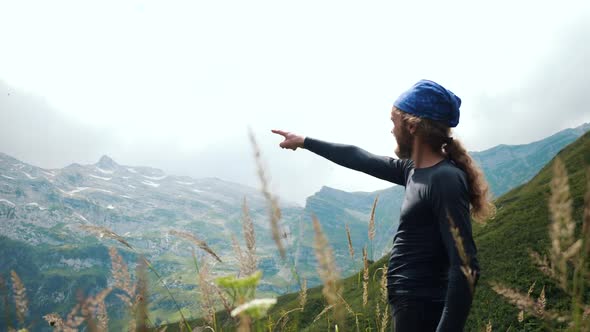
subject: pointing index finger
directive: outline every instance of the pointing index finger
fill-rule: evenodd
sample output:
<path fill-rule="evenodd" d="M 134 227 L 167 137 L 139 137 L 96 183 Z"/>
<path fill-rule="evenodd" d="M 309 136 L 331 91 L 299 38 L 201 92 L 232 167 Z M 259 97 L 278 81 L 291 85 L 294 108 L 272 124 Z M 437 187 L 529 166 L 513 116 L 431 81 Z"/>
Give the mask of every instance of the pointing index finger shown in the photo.
<path fill-rule="evenodd" d="M 284 131 L 280 130 L 272 129 L 274 130 L 271 130 L 273 133 L 278 134 L 285 137 L 285 139 L 288 133 Z"/>

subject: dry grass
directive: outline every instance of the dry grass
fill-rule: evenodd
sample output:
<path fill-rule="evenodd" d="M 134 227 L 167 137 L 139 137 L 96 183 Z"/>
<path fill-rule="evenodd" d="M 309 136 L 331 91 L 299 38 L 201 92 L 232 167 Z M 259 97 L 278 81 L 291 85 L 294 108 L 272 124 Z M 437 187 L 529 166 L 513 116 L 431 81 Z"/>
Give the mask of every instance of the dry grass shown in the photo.
<path fill-rule="evenodd" d="M 105 298 L 109 293 L 110 295 L 111 289 L 106 288 L 95 297 L 91 299 L 95 302 L 89 302 L 89 308 L 94 309 L 94 318 L 95 316 L 97 321 L 96 325 L 99 331 L 108 331 L 108 326 L 109 320 L 105 302 Z"/>
<path fill-rule="evenodd" d="M 106 227 L 90 225 L 80 225 L 79 228 L 100 238 L 104 238 L 105 237 L 113 239 L 119 242 L 124 245 L 130 249 L 134 250 L 134 248 L 122 237 Z"/>
<path fill-rule="evenodd" d="M 111 272 L 114 281 L 113 286 L 121 291 L 125 294 L 115 294 L 127 305 L 128 309 L 133 307 L 133 299 L 136 295 L 136 288 L 137 284 L 132 283 L 131 277 L 127 265 L 114 247 L 109 247 L 109 253 L 111 260 Z"/>
<path fill-rule="evenodd" d="M 584 303 L 584 289 L 588 281 L 590 270 L 587 260 L 590 226 L 590 169 L 587 173 L 587 188 L 585 197 L 584 215 L 581 236 L 578 240 L 575 235 L 575 224 L 572 217 L 572 201 L 568 184 L 569 180 L 564 163 L 558 157 L 553 164 L 554 175 L 550 184 L 551 194 L 549 201 L 550 218 L 549 233 L 551 244 L 549 250 L 549 258 L 534 251 L 530 252 L 531 259 L 543 273 L 555 280 L 558 284 L 572 299 L 571 311 L 566 313 L 548 310 L 544 286 L 537 300 L 533 300 L 530 296 L 534 288 L 534 282 L 526 296 L 514 290 L 499 284 L 492 284 L 493 290 L 507 299 L 521 309 L 518 319 L 521 323 L 524 319 L 524 311 L 543 319 L 547 322 L 568 322 L 568 331 L 585 331 L 590 329 L 590 320 L 586 319 L 588 305 Z"/>
<path fill-rule="evenodd" d="M 552 319 L 558 321 L 566 321 L 570 318 L 566 315 L 565 315 L 549 310 L 545 308 L 546 300 L 544 293 L 536 300 L 517 291 L 500 284 L 491 282 L 491 285 L 493 290 L 500 295 L 504 296 L 508 301 L 516 306 L 520 309 L 539 318 L 546 319 Z"/>
<path fill-rule="evenodd" d="M 474 294 L 474 290 L 477 279 L 475 272 L 471 267 L 469 263 L 469 258 L 467 254 L 463 243 L 463 239 L 458 228 L 455 224 L 447 210 L 447 218 L 449 222 L 450 226 L 450 230 L 456 246 L 461 262 L 461 270 L 468 282 L 469 288 L 472 295 Z"/>
<path fill-rule="evenodd" d="M 147 285 L 138 285 L 142 282 L 141 277 L 147 282 L 147 277 L 144 270 L 138 270 L 138 284 L 132 285 L 127 266 L 114 248 L 108 250 L 112 260 L 112 271 L 115 283 L 115 287 L 121 287 L 120 289 L 126 293 L 126 295 L 116 294 L 122 301 L 128 305 L 136 315 L 135 319 L 130 321 L 129 330 L 134 331 L 147 329 L 146 321 L 149 321 L 147 306 Z M 105 237 L 113 239 L 121 243 L 136 253 L 138 253 L 136 249 L 129 244 L 124 238 L 107 228 L 98 226 L 86 225 L 82 225 L 82 229 L 101 238 Z M 68 328 L 73 328 L 74 331 L 87 317 L 85 315 L 81 321 L 79 316 L 76 316 L 76 311 L 79 310 L 84 313 L 89 311 L 86 306 L 96 302 L 96 298 L 90 297 L 85 300 L 81 300 L 80 305 L 73 308 L 64 324 Z M 190 328 L 176 300 L 168 287 L 159 274 L 145 257 L 141 256 L 137 269 L 147 267 L 151 270 L 162 284 L 175 304 L 181 316 L 183 324 Z M 93 320 L 88 321 L 90 330 L 103 326 L 108 326 L 108 317 L 103 298 L 96 308 L 98 320 L 98 325 L 94 327 Z M 137 323 L 140 315 L 143 322 L 139 325 Z M 112 291 L 112 288 L 108 288 L 108 292 L 105 296 Z"/>
<path fill-rule="evenodd" d="M 299 292 L 299 304 L 301 308 L 301 310 L 304 310 L 305 305 L 307 301 L 307 280 L 304 278 L 301 284 L 301 288 Z"/>
<path fill-rule="evenodd" d="M 242 251 L 242 249 L 235 235 L 231 234 L 232 247 L 236 257 L 238 266 L 239 266 L 239 276 L 245 276 L 245 270 L 247 269 L 245 265 L 246 260 L 244 259 L 244 255 Z"/>
<path fill-rule="evenodd" d="M 28 311 L 28 302 L 26 294 L 26 289 L 20 278 L 16 272 L 13 269 L 11 272 L 11 277 L 13 293 L 16 309 L 16 314 L 19 321 L 24 326 L 26 316 Z"/>
<path fill-rule="evenodd" d="M 244 258 L 245 259 L 244 272 L 243 270 L 245 276 L 251 275 L 253 273 L 257 270 L 256 242 L 256 241 L 253 221 L 250 216 L 246 198 L 244 198 L 242 208 L 242 221 L 243 235 L 245 240 L 246 246 L 246 254 Z"/>
<path fill-rule="evenodd" d="M 529 254 L 533 262 L 541 272 L 542 272 L 549 277 L 552 278 L 556 279 L 556 276 L 553 269 L 552 269 L 550 264 L 546 255 L 541 256 L 540 254 L 534 251 L 529 251 Z"/>
<path fill-rule="evenodd" d="M 147 331 L 148 327 L 147 294 L 146 262 L 143 258 L 137 266 L 137 270 L 136 274 L 138 278 L 137 283 L 133 283 L 127 266 L 115 248 L 109 247 L 109 253 L 111 260 L 111 270 L 113 278 L 113 282 L 112 287 L 107 287 L 95 295 L 84 298 L 80 297 L 79 302 L 73 307 L 64 320 L 56 313 L 52 313 L 42 316 L 55 331 L 62 331 L 66 332 L 77 331 L 86 323 L 89 331 L 108 331 L 109 319 L 105 302 L 106 297 L 111 294 L 114 289 L 119 289 L 121 293 L 114 294 L 126 304 L 132 314 L 133 319 L 129 321 L 128 331 Z"/>
<path fill-rule="evenodd" d="M 63 331 L 64 329 L 64 323 L 61 317 L 56 313 L 51 313 L 44 316 L 43 317 L 47 322 L 50 326 L 54 328 L 54 331 Z"/>
<path fill-rule="evenodd" d="M 380 330 L 382 332 L 386 332 L 388 324 L 390 315 L 389 314 L 389 303 L 388 299 L 387 280 L 387 263 L 382 268 L 380 268 L 381 272 L 380 283 L 380 295 L 381 293 L 380 304 L 384 307 L 382 314 L 381 313 Z M 377 317 L 379 320 L 379 316 L 377 313 Z M 379 308 L 379 303 L 376 307 Z"/>
<path fill-rule="evenodd" d="M 135 331 L 140 332 L 144 332 L 148 331 L 148 308 L 147 304 L 148 300 L 148 291 L 147 268 L 147 261 L 144 259 L 140 259 L 137 265 L 136 270 L 137 281 L 136 290 L 137 293 L 134 305 L 135 309 Z"/>
<path fill-rule="evenodd" d="M 329 311 L 334 308 L 334 305 L 328 305 L 314 318 L 313 323 L 317 322 L 323 315 Z"/>
<path fill-rule="evenodd" d="M 368 231 L 368 238 L 372 241 L 373 241 L 376 233 L 375 220 L 375 216 L 376 208 L 379 197 L 378 195 L 377 195 L 374 200 L 370 216 Z"/>
<path fill-rule="evenodd" d="M 544 286 L 535 304 L 535 310 L 537 311 L 538 315 L 542 317 L 544 314 L 546 305 L 545 288 Z"/>
<path fill-rule="evenodd" d="M 257 172 L 261 185 L 261 191 L 267 202 L 269 207 L 270 224 L 273 238 L 281 256 L 284 260 L 285 256 L 285 249 L 282 240 L 279 222 L 281 218 L 281 211 L 279 207 L 277 197 L 272 194 L 269 189 L 269 182 L 263 164 L 260 149 L 252 130 L 249 130 L 249 138 L 254 151 L 254 155 L 257 168 Z"/>
<path fill-rule="evenodd" d="M 568 284 L 567 267 L 567 259 L 565 255 L 574 243 L 574 237 L 575 225 L 572 219 L 572 202 L 569 189 L 568 178 L 564 164 L 560 159 L 556 159 L 554 163 L 554 176 L 551 182 L 551 196 L 549 202 L 549 208 L 552 220 L 549 233 L 551 242 L 550 258 L 553 274 L 556 275 L 562 288 L 567 291 Z M 569 255 L 573 255 L 570 251 Z"/>
<path fill-rule="evenodd" d="M 131 314 L 132 318 L 129 322 L 128 331 L 146 331 L 148 327 L 147 322 L 149 322 L 147 306 L 147 301 L 148 297 L 147 290 L 147 261 L 141 258 L 136 268 L 136 275 L 137 281 L 133 283 L 127 265 L 114 247 L 109 247 L 109 253 L 111 260 L 111 271 L 114 281 L 112 286 L 123 293 L 114 294 L 125 303 Z"/>
<path fill-rule="evenodd" d="M 208 324 L 215 325 L 215 309 L 214 304 L 213 297 L 215 290 L 211 284 L 210 275 L 210 265 L 204 257 L 200 265 L 198 277 L 201 297 L 202 309 L 205 319 Z"/>
<path fill-rule="evenodd" d="M 347 238 L 348 244 L 349 253 L 352 259 L 354 260 L 354 249 L 352 243 L 351 237 L 350 230 L 348 223 L 345 226 Z"/>
<path fill-rule="evenodd" d="M 585 205 L 583 217 L 582 234 L 581 238 L 582 238 L 584 242 L 583 251 L 584 255 L 583 257 L 587 260 L 590 256 L 590 168 L 588 168 L 586 173 L 587 175 L 587 188 L 584 199 Z M 588 277 L 590 280 L 590 270 Z"/>
<path fill-rule="evenodd" d="M 334 315 L 337 322 L 342 322 L 344 317 L 341 298 L 341 287 L 339 283 L 339 276 L 332 250 L 317 218 L 313 215 L 313 225 L 315 233 L 315 240 L 314 247 L 318 263 L 317 270 L 324 285 L 322 291 L 323 296 L 327 299 L 328 305 L 334 308 Z"/>
<path fill-rule="evenodd" d="M 257 271 L 258 259 L 256 253 L 256 241 L 253 221 L 252 220 L 249 214 L 249 210 L 246 199 L 244 197 L 242 208 L 242 225 L 243 235 L 246 246 L 245 253 L 242 249 L 236 237 L 232 233 L 232 246 L 236 256 L 239 269 L 239 276 L 248 276 Z"/>
<path fill-rule="evenodd" d="M 367 250 L 366 246 L 364 247 L 363 248 L 363 281 L 362 285 L 363 289 L 362 299 L 363 307 L 366 307 L 368 303 L 368 293 L 369 271 L 369 267 L 367 254 Z"/>
<path fill-rule="evenodd" d="M 191 233 L 187 232 L 174 230 L 170 230 L 169 233 L 170 234 L 186 240 L 194 244 L 209 254 L 213 257 L 219 262 L 222 263 L 222 261 L 219 257 L 208 245 L 205 241 L 201 240 Z"/>
<path fill-rule="evenodd" d="M 105 300 L 112 290 L 110 287 L 104 289 L 95 295 L 84 298 L 80 297 L 79 301 L 72 309 L 67 316 L 65 321 L 56 313 L 52 313 L 42 316 L 55 331 L 71 332 L 76 331 L 86 322 L 88 331 L 108 331 L 108 316 L 106 310 Z"/>

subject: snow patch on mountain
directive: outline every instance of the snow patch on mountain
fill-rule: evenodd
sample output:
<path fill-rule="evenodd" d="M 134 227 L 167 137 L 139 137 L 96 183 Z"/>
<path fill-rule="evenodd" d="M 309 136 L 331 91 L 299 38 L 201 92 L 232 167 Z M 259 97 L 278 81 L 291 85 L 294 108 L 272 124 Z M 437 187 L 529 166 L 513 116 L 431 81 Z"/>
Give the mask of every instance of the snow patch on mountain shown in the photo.
<path fill-rule="evenodd" d="M 108 190 L 99 188 L 91 188 L 92 190 L 97 191 L 104 192 L 109 194 L 113 194 L 113 191 Z"/>
<path fill-rule="evenodd" d="M 15 207 L 16 206 L 15 203 L 12 202 L 8 200 L 4 199 L 0 199 L 0 203 L 6 203 L 8 205 L 12 207 Z"/>
<path fill-rule="evenodd" d="M 112 170 L 106 170 L 99 167 L 95 167 L 96 169 L 97 170 L 102 173 L 105 174 L 112 174 L 115 172 Z"/>
<path fill-rule="evenodd" d="M 88 188 L 90 187 L 76 187 L 78 188 L 71 191 L 67 192 L 67 194 L 72 195 L 79 192 L 86 190 L 90 189 Z"/>
<path fill-rule="evenodd" d="M 95 178 L 107 181 L 109 181 L 113 178 L 102 177 L 91 174 L 89 174 L 89 176 Z"/>
<path fill-rule="evenodd" d="M 44 171 L 40 171 L 43 173 L 49 176 L 54 177 L 57 175 L 52 172 Z"/>
<path fill-rule="evenodd" d="M 21 171 L 27 178 L 32 180 L 37 179 L 37 177 L 33 177 L 33 176 L 23 171 Z"/>
<path fill-rule="evenodd" d="M 143 177 L 151 180 L 155 180 L 157 181 L 162 180 L 168 177 L 168 175 L 161 176 L 157 177 L 148 176 L 144 175 L 142 175 Z"/>
<path fill-rule="evenodd" d="M 85 217 L 78 213 L 74 213 L 75 216 L 88 223 L 90 222 L 85 218 Z"/>
<path fill-rule="evenodd" d="M 160 184 L 149 181 L 143 181 L 140 183 L 156 188 L 160 186 Z"/>
<path fill-rule="evenodd" d="M 47 210 L 47 208 L 41 206 L 36 202 L 31 202 L 24 205 L 27 207 L 35 207 L 42 211 L 45 210 Z"/>

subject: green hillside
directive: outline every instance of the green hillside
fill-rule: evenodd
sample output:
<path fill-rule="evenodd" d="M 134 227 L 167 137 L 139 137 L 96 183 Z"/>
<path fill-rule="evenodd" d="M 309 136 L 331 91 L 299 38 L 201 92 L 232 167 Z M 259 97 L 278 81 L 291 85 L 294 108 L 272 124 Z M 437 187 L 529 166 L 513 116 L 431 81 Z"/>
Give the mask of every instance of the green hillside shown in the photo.
<path fill-rule="evenodd" d="M 499 198 L 496 202 L 498 212 L 496 218 L 483 227 L 475 227 L 474 234 L 479 251 L 478 257 L 482 267 L 482 275 L 468 323 L 470 330 L 481 328 L 487 320 L 492 320 L 495 330 L 504 331 L 511 325 L 513 330 L 524 330 L 525 324 L 527 331 L 541 330 L 538 321 L 527 317 L 522 324 L 517 321 L 518 310 L 490 289 L 489 282 L 497 281 L 524 292 L 536 281 L 537 286 L 533 296 L 538 296 L 541 288 L 544 284 L 549 308 L 568 308 L 570 302 L 562 291 L 536 268 L 529 257 L 529 248 L 543 254 L 549 246 L 548 230 L 549 220 L 548 200 L 550 193 L 549 183 L 552 177 L 552 162 L 547 165 L 528 183 L 516 188 Z M 587 133 L 556 155 L 561 158 L 565 164 L 568 172 L 570 189 L 573 200 L 573 213 L 577 228 L 576 234 L 579 234 L 582 218 L 587 169 L 590 164 L 590 134 Z"/>
<path fill-rule="evenodd" d="M 548 233 L 549 213 L 547 204 L 550 193 L 549 185 L 552 175 L 552 160 L 529 182 L 509 192 L 495 201 L 498 211 L 495 219 L 482 226 L 474 223 L 474 236 L 479 251 L 478 258 L 481 264 L 482 274 L 477 287 L 471 313 L 465 331 L 485 331 L 485 326 L 490 320 L 494 331 L 546 331 L 547 329 L 539 319 L 526 315 L 523 323 L 517 320 L 518 310 L 490 288 L 490 282 L 499 282 L 509 287 L 525 293 L 534 281 L 537 285 L 532 294 L 534 298 L 538 297 L 542 287 L 546 286 L 547 308 L 568 310 L 571 301 L 552 280 L 542 274 L 534 265 L 529 256 L 529 249 L 545 254 L 549 245 Z M 586 168 L 590 163 L 590 132 L 589 132 L 557 154 L 566 164 L 573 203 L 574 219 L 578 228 L 577 235 L 582 222 L 583 202 L 586 180 Z M 343 296 L 357 316 L 361 331 L 376 329 L 375 315 L 377 303 L 380 297 L 378 284 L 380 272 L 374 272 L 388 262 L 386 256 L 370 266 L 370 289 L 369 304 L 367 308 L 362 307 L 362 289 L 358 274 L 342 280 Z M 314 318 L 327 306 L 321 292 L 321 286 L 308 290 L 308 299 L 304 312 L 294 311 L 287 315 L 288 321 L 284 330 L 295 331 L 328 331 L 329 312 L 313 324 Z M 276 322 L 284 313 L 299 307 L 298 293 L 291 293 L 278 298 L 278 303 L 270 312 L 272 322 Z M 222 330 L 233 330 L 234 325 L 225 312 L 218 312 L 218 320 L 227 324 Z M 349 313 L 346 317 L 346 325 L 339 330 L 356 330 L 355 316 Z M 203 321 L 194 321 L 191 325 L 196 326 L 203 325 Z M 361 259 L 357 257 L 359 268 L 362 266 Z M 170 326 L 168 331 L 175 331 L 174 326 Z M 590 290 L 586 294 L 590 298 Z"/>

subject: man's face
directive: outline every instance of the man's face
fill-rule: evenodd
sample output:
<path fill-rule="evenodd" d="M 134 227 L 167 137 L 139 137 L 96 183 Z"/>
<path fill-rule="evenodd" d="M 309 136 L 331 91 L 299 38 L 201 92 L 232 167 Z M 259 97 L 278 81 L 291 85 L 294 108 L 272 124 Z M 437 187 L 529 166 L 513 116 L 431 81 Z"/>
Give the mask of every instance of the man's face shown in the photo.
<path fill-rule="evenodd" d="M 413 137 L 404 123 L 403 124 L 401 113 L 393 106 L 391 113 L 391 120 L 393 123 L 393 128 L 391 132 L 396 140 L 397 146 L 395 150 L 395 154 L 402 159 L 409 159 L 412 153 Z"/>

